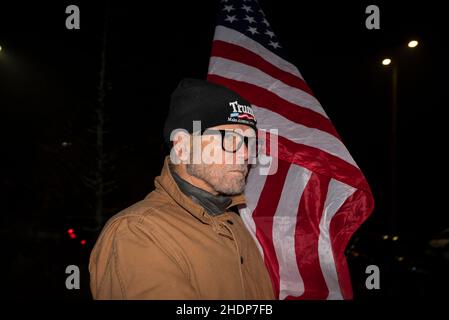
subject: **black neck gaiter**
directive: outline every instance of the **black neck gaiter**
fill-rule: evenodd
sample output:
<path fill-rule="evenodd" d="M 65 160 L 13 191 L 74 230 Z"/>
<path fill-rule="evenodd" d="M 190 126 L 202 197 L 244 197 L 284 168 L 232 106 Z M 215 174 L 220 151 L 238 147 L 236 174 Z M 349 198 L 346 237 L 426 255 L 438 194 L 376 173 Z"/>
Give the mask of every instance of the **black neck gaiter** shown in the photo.
<path fill-rule="evenodd" d="M 232 201 L 231 197 L 227 196 L 219 195 L 214 195 L 206 191 L 195 186 L 184 180 L 177 174 L 171 169 L 171 173 L 173 177 L 181 191 L 192 199 L 197 203 L 204 207 L 209 215 L 216 216 L 224 213 Z"/>

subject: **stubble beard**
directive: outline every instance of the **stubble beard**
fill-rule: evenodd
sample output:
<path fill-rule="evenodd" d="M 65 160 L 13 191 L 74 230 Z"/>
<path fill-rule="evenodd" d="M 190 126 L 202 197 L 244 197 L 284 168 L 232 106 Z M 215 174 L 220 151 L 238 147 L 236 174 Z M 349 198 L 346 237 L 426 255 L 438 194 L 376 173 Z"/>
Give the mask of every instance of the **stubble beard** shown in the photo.
<path fill-rule="evenodd" d="M 203 164 L 187 164 L 186 169 L 187 173 L 206 182 L 212 189 L 221 194 L 231 196 L 243 193 L 246 182 L 246 177 L 248 170 L 247 165 L 244 164 L 240 165 L 226 165 L 222 166 Z"/>

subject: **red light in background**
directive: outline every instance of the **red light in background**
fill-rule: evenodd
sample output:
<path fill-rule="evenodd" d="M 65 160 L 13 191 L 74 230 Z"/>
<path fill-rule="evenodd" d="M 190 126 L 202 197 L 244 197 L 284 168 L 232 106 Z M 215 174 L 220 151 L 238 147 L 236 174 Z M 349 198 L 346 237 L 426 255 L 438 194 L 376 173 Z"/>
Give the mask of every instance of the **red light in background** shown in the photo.
<path fill-rule="evenodd" d="M 85 245 L 86 244 L 86 240 L 81 240 L 81 245 Z"/>
<path fill-rule="evenodd" d="M 70 236 L 73 240 L 74 239 L 76 238 L 76 235 L 73 233 L 71 233 Z"/>
<path fill-rule="evenodd" d="M 74 232 L 74 230 L 75 229 L 72 228 L 68 229 L 68 233 L 71 234 L 75 233 Z"/>

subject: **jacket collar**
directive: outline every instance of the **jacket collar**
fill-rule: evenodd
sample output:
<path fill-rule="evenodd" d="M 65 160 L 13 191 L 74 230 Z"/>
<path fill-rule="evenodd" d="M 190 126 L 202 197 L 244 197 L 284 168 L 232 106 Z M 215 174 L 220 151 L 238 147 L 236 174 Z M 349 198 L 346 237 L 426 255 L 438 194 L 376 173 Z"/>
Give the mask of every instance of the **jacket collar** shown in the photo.
<path fill-rule="evenodd" d="M 214 216 L 220 215 L 225 212 L 227 208 L 232 201 L 230 196 L 219 195 L 215 195 L 195 186 L 184 180 L 175 172 L 170 167 L 170 172 L 175 181 L 182 192 L 187 195 L 202 206 L 208 213 Z"/>
<path fill-rule="evenodd" d="M 155 182 L 156 192 L 163 192 L 173 199 L 176 203 L 182 207 L 195 217 L 205 223 L 210 223 L 213 217 L 207 213 L 204 207 L 200 204 L 196 202 L 182 191 L 175 180 L 169 168 L 170 161 L 170 157 L 168 155 L 165 159 L 163 168 L 160 176 L 155 178 Z M 232 200 L 224 207 L 227 209 L 234 206 L 239 205 L 245 204 L 245 198 L 243 194 L 229 197 Z"/>

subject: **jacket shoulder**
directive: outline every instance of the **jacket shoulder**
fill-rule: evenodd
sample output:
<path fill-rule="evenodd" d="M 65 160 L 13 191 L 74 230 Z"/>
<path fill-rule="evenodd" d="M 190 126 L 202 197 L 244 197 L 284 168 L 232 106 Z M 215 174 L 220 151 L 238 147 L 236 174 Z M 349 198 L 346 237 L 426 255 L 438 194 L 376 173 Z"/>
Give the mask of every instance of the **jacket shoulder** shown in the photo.
<path fill-rule="evenodd" d="M 160 211 L 161 207 L 164 207 L 164 201 L 162 198 L 162 196 L 153 191 L 145 198 L 137 202 L 122 210 L 110 218 L 107 222 L 104 227 L 105 228 L 114 223 L 120 220 L 127 219 L 125 220 L 142 221 L 146 218 L 151 218 L 158 215 Z"/>
<path fill-rule="evenodd" d="M 190 287 L 189 282 L 190 276 L 185 256 L 161 228 L 160 216 L 154 206 L 154 202 L 147 198 L 128 207 L 109 219 L 102 231 L 91 254 L 89 264 L 89 270 L 91 277 L 91 290 L 95 298 L 128 298 L 162 296 L 177 296 L 178 292 L 158 292 L 158 288 L 166 288 L 166 284 L 162 283 L 162 274 L 170 273 L 177 284 L 185 284 L 183 288 L 192 296 L 196 295 Z"/>

